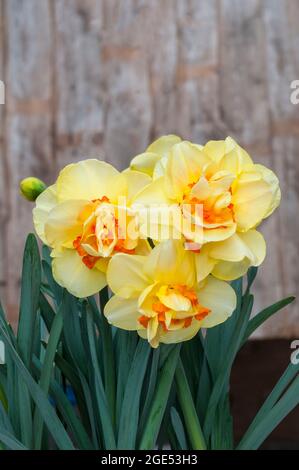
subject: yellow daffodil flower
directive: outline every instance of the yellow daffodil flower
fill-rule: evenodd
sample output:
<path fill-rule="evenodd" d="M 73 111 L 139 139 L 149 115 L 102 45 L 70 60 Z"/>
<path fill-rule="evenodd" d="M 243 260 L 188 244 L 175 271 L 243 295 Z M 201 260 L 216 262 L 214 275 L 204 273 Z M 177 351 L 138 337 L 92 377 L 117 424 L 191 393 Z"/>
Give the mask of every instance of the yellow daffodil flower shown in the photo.
<path fill-rule="evenodd" d="M 105 273 L 109 259 L 116 253 L 133 253 L 141 247 L 138 236 L 134 213 L 128 209 L 133 196 L 151 181 L 150 177 L 146 174 L 133 171 L 119 172 L 110 164 L 94 159 L 90 159 L 66 166 L 60 173 L 56 183 L 45 190 L 36 200 L 36 207 L 33 211 L 34 223 L 37 234 L 45 244 L 52 248 L 53 267 L 53 275 L 56 281 L 74 295 L 78 297 L 85 297 L 96 293 L 106 285 L 106 277 Z M 134 231 L 135 237 L 131 236 Z"/>
<path fill-rule="evenodd" d="M 272 171 L 262 165 L 254 164 L 249 155 L 229 136 L 225 141 L 210 141 L 203 147 L 184 141 L 173 144 L 168 150 L 164 160 L 162 176 L 156 178 L 136 196 L 135 204 L 150 207 L 154 204 L 171 208 L 171 213 L 176 215 L 176 222 L 173 226 L 173 236 L 177 239 L 177 232 L 181 233 L 188 245 L 197 255 L 198 279 L 203 279 L 203 272 L 211 273 L 222 279 L 233 279 L 244 273 L 250 265 L 258 265 L 263 261 L 265 254 L 265 244 L 263 238 L 255 229 L 261 221 L 270 215 L 280 203 L 280 191 L 278 179 Z M 157 233 L 155 225 L 146 223 L 147 235 L 154 238 L 153 232 Z M 158 233 L 165 233 L 165 216 L 162 229 Z M 181 215 L 179 228 L 177 215 L 179 210 Z"/>
<path fill-rule="evenodd" d="M 157 245 L 148 256 L 117 254 L 110 261 L 107 272 L 107 279 L 110 287 L 115 294 L 107 303 L 104 312 L 109 322 L 117 327 L 127 330 L 136 330 L 141 337 L 146 338 L 153 347 L 157 347 L 161 343 L 175 343 L 191 339 L 202 328 L 209 328 L 225 321 L 234 311 L 236 304 L 235 292 L 230 285 L 211 276 L 200 283 L 197 282 L 193 254 L 185 250 L 182 243 L 176 240 L 167 240 Z"/>
<path fill-rule="evenodd" d="M 156 140 L 148 147 L 144 153 L 138 155 L 131 160 L 130 167 L 131 169 L 146 173 L 155 179 L 163 174 L 164 174 L 165 168 L 170 150 L 177 143 L 181 142 L 181 138 L 175 135 L 168 135 L 160 137 Z"/>

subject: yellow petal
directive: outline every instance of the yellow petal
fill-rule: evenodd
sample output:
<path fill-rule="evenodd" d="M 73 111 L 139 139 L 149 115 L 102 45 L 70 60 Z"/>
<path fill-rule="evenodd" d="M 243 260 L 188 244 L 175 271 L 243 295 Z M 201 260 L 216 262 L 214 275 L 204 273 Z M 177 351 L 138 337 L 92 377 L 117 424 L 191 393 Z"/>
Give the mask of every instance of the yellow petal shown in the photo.
<path fill-rule="evenodd" d="M 234 208 L 234 213 L 238 228 L 241 231 L 246 231 L 254 227 L 260 223 L 264 217 L 266 217 L 272 202 L 272 191 L 271 187 L 261 176 L 257 171 L 253 171 L 249 172 L 243 172 L 233 186 L 232 201 Z"/>
<path fill-rule="evenodd" d="M 234 262 L 243 260 L 244 257 L 250 257 L 250 252 L 247 247 L 243 242 L 239 234 L 234 234 L 226 240 L 219 242 L 206 245 L 206 249 L 208 252 L 210 257 L 216 260 L 232 261 Z"/>
<path fill-rule="evenodd" d="M 205 177 L 201 177 L 198 181 L 192 188 L 190 192 L 190 197 L 194 197 L 202 201 L 208 198 L 210 194 L 210 187 L 209 183 Z"/>
<path fill-rule="evenodd" d="M 163 284 L 183 284 L 191 287 L 195 281 L 195 268 L 194 259 L 191 252 L 185 250 L 181 241 L 175 240 L 168 240 L 162 242 L 154 248 L 144 263 L 144 270 L 150 278 Z"/>
<path fill-rule="evenodd" d="M 139 171 L 135 171 L 127 170 L 122 173 L 126 177 L 128 191 L 127 194 L 128 203 L 130 203 L 135 196 L 144 188 L 149 184 L 153 181 L 152 180 L 151 177 L 146 174 Z"/>
<path fill-rule="evenodd" d="M 154 180 L 161 177 L 165 175 L 168 160 L 168 156 L 164 157 L 162 157 L 156 164 L 152 176 Z"/>
<path fill-rule="evenodd" d="M 230 237 L 235 233 L 236 229 L 236 225 L 235 223 L 231 223 L 226 226 L 225 226 L 214 228 L 210 228 L 206 230 L 203 231 L 203 241 L 204 243 L 213 242 L 224 240 Z"/>
<path fill-rule="evenodd" d="M 209 256 L 209 249 L 207 248 L 209 244 L 203 246 L 199 253 L 194 253 L 196 269 L 197 277 L 197 281 L 200 282 L 208 276 L 212 271 L 217 261 Z"/>
<path fill-rule="evenodd" d="M 80 257 L 75 250 L 65 249 L 60 255 L 59 257 L 53 259 L 52 264 L 53 276 L 57 283 L 68 290 L 74 296 L 81 298 L 93 295 L 99 292 L 106 284 L 106 275 L 97 269 L 90 269 L 85 266 Z"/>
<path fill-rule="evenodd" d="M 251 230 L 244 233 L 239 233 L 239 237 L 242 239 L 243 243 L 247 245 L 250 254 L 249 258 L 251 262 L 251 265 L 255 266 L 259 266 L 264 260 L 266 255 L 266 243 L 262 234 L 255 230 Z"/>
<path fill-rule="evenodd" d="M 236 177 L 232 173 L 227 171 L 228 170 L 222 170 L 215 173 L 214 173 L 209 182 L 212 194 L 215 196 L 217 196 L 221 194 L 226 191 L 229 191 L 232 184 Z"/>
<path fill-rule="evenodd" d="M 152 342 L 155 337 L 156 336 L 159 325 L 158 319 L 156 315 L 155 317 L 152 317 L 149 322 L 147 328 L 147 338 L 149 343 L 153 343 Z M 155 344 L 154 342 L 153 344 Z"/>
<path fill-rule="evenodd" d="M 160 333 L 159 335 L 159 330 L 158 328 L 156 336 L 154 336 L 150 342 L 151 347 L 153 348 L 157 348 L 159 345 L 159 341 Z M 143 339 L 148 340 L 148 329 L 147 329 L 144 328 L 137 331 L 138 335 Z"/>
<path fill-rule="evenodd" d="M 231 316 L 236 306 L 236 296 L 232 287 L 227 283 L 209 276 L 202 287 L 199 288 L 198 293 L 198 298 L 201 305 L 211 310 L 210 314 L 201 322 L 201 326 L 204 328 L 212 327 L 225 321 L 229 317 Z"/>
<path fill-rule="evenodd" d="M 150 176 L 152 176 L 154 171 L 155 166 L 160 159 L 161 157 L 159 154 L 151 152 L 145 152 L 134 157 L 131 161 L 130 166 L 131 170 L 142 172 Z"/>
<path fill-rule="evenodd" d="M 133 200 L 135 204 L 150 206 L 156 204 L 164 204 L 166 205 L 172 202 L 167 196 L 165 192 L 165 181 L 163 177 L 153 181 L 153 182 L 148 185 L 136 195 L 136 196 Z"/>
<path fill-rule="evenodd" d="M 45 224 L 49 215 L 50 211 L 54 208 L 57 203 L 56 190 L 56 186 L 52 185 L 40 194 L 36 200 L 36 206 L 33 210 L 33 220 L 36 232 L 39 237 L 43 242 L 43 243 L 48 244 L 45 236 Z"/>
<path fill-rule="evenodd" d="M 170 344 L 177 343 L 189 340 L 193 338 L 198 332 L 201 326 L 200 322 L 194 319 L 189 327 L 179 329 L 165 332 L 162 332 L 160 336 L 160 341 L 161 343 Z"/>
<path fill-rule="evenodd" d="M 182 227 L 182 213 L 180 207 L 177 205 L 166 205 L 154 205 L 150 207 L 141 206 L 139 209 L 135 204 L 133 209 L 136 211 L 139 228 L 140 237 L 145 238 L 150 238 L 155 240 L 182 239 L 181 233 Z"/>
<path fill-rule="evenodd" d="M 237 233 L 228 239 L 224 241 L 212 244 L 208 246 L 209 250 L 209 256 L 217 260 L 231 261 L 235 262 L 240 261 L 247 257 L 251 261 L 254 266 L 261 264 L 265 257 L 266 251 L 266 245 L 262 234 L 255 230 L 251 230 L 243 233 Z"/>
<path fill-rule="evenodd" d="M 68 165 L 61 171 L 57 180 L 57 197 L 60 202 L 72 199 L 81 199 L 92 200 L 101 198 L 105 196 L 109 198 L 111 202 L 115 202 L 116 194 L 126 194 L 126 180 L 113 166 L 105 162 L 94 159 L 91 159 Z"/>
<path fill-rule="evenodd" d="M 45 236 L 48 244 L 53 247 L 63 246 L 71 248 L 76 237 L 82 233 L 82 221 L 77 220 L 80 213 L 88 203 L 88 201 L 76 200 L 69 200 L 71 201 L 66 201 L 55 206 L 49 213 L 45 227 Z"/>
<path fill-rule="evenodd" d="M 237 279 L 245 275 L 248 270 L 250 266 L 250 261 L 247 257 L 237 262 L 225 261 L 219 261 L 215 266 L 212 272 L 213 276 L 217 278 L 222 280 L 229 281 Z"/>
<path fill-rule="evenodd" d="M 223 170 L 227 170 L 236 175 L 240 174 L 244 170 L 251 167 L 253 164 L 252 160 L 246 151 L 234 141 L 231 137 L 227 137 L 225 141 L 225 153 L 219 162 L 219 168 Z"/>
<path fill-rule="evenodd" d="M 203 151 L 214 161 L 218 163 L 225 153 L 226 149 L 225 140 L 213 141 L 214 140 L 207 142 L 203 148 Z"/>
<path fill-rule="evenodd" d="M 138 308 L 141 313 L 149 317 L 154 316 L 156 316 L 156 312 L 154 312 L 152 307 L 153 303 L 153 299 L 159 287 L 157 283 L 155 283 L 146 287 L 141 293 L 138 299 Z"/>
<path fill-rule="evenodd" d="M 281 193 L 278 179 L 274 172 L 262 165 L 258 164 L 257 164 L 253 167 L 261 173 L 263 179 L 268 183 L 271 188 L 272 196 L 271 202 L 269 206 L 268 210 L 264 216 L 264 218 L 267 217 L 272 214 L 275 209 L 279 206 L 281 199 Z"/>
<path fill-rule="evenodd" d="M 117 254 L 112 257 L 107 270 L 107 282 L 112 291 L 118 295 L 125 298 L 134 297 L 138 297 L 143 290 L 149 285 L 149 280 L 143 269 L 146 257 L 137 255 Z"/>
<path fill-rule="evenodd" d="M 204 275 L 211 273 L 217 278 L 228 281 L 239 278 L 245 274 L 250 266 L 258 266 L 263 262 L 266 252 L 266 245 L 263 236 L 255 230 L 251 230 L 243 233 L 236 233 L 231 237 L 224 241 L 206 244 L 198 255 L 196 255 L 196 261 L 198 280 L 204 279 Z"/>
<path fill-rule="evenodd" d="M 210 162 L 210 158 L 194 145 L 189 142 L 184 141 L 173 146 L 169 154 L 165 177 L 166 186 L 166 190 L 168 197 L 182 203 L 184 195 L 190 184 L 196 183 Z"/>
<path fill-rule="evenodd" d="M 147 152 L 152 152 L 158 154 L 161 158 L 167 155 L 170 150 L 173 146 L 181 141 L 181 137 L 174 135 L 169 134 L 171 135 L 166 135 L 161 137 L 156 140 L 147 148 Z"/>
<path fill-rule="evenodd" d="M 124 329 L 130 331 L 137 330 L 139 326 L 138 319 L 140 315 L 138 312 L 136 299 L 124 299 L 115 295 L 107 302 L 104 310 L 104 314 L 106 317 L 109 323 L 119 328 Z"/>
<path fill-rule="evenodd" d="M 159 293 L 159 291 L 158 290 L 157 295 L 157 296 L 162 303 L 167 307 L 173 310 L 178 312 L 183 311 L 189 311 L 192 305 L 190 300 L 182 295 L 183 294 L 173 293 Z"/>

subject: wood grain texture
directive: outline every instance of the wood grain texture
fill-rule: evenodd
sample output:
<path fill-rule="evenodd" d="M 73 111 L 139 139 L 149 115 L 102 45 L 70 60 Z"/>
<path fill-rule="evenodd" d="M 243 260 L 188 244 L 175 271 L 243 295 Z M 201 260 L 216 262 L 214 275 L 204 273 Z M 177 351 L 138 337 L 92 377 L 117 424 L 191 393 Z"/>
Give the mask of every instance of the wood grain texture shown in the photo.
<path fill-rule="evenodd" d="M 1 231 L 0 236 L 0 279 L 12 317 L 16 319 L 17 295 L 24 238 L 31 228 L 31 205 L 19 199 L 17 186 L 20 178 L 34 174 L 50 182 L 64 164 L 91 156 L 99 156 L 121 168 L 126 167 L 130 158 L 145 149 L 149 141 L 160 135 L 172 132 L 201 143 L 231 135 L 247 148 L 254 159 L 274 169 L 282 180 L 283 200 L 280 209 L 261 227 L 268 243 L 268 254 L 256 284 L 256 311 L 283 296 L 298 293 L 299 278 L 297 264 L 299 223 L 297 217 L 299 197 L 299 107 L 290 103 L 290 83 L 299 77 L 299 3 L 294 0 L 121 0 L 0 0 L 0 79 L 5 78 L 7 93 L 6 105 L 0 108 L 0 179 L 1 187 L 0 210 Z M 299 335 L 299 320 L 298 309 L 295 304 L 260 330 L 259 337 L 290 337 Z"/>

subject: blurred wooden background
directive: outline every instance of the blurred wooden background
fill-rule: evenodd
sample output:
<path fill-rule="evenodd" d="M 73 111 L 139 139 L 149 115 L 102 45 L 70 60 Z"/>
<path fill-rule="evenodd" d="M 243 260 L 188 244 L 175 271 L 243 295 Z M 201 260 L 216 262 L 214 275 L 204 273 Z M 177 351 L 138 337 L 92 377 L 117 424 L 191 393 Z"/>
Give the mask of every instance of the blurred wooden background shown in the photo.
<path fill-rule="evenodd" d="M 268 242 L 268 254 L 256 284 L 257 299 L 254 311 L 280 298 L 298 292 L 299 278 L 298 274 L 299 122 L 299 106 L 290 103 L 290 83 L 299 77 L 299 1 L 293 0 L 0 0 L 0 78 L 6 84 L 6 104 L 0 107 L 0 224 L 0 256 L 1 290 L 13 322 L 17 317 L 18 293 L 22 251 L 26 234 L 32 230 L 31 213 L 32 205 L 18 196 L 18 181 L 27 175 L 36 175 L 50 183 L 65 164 L 91 156 L 99 156 L 123 169 L 130 157 L 144 150 L 150 141 L 161 134 L 176 133 L 200 143 L 230 135 L 242 143 L 256 160 L 273 168 L 280 176 L 283 192 L 283 201 L 280 208 L 262 228 Z M 299 335 L 298 303 L 268 323 L 260 333 L 264 337 L 289 337 Z"/>

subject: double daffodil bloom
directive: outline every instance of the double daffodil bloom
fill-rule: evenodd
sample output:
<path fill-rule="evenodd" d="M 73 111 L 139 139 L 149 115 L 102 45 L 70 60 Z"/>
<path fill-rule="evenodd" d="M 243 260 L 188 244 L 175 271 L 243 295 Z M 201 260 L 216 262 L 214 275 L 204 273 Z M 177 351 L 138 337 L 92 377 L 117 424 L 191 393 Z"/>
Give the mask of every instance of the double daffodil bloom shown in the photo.
<path fill-rule="evenodd" d="M 152 347 L 156 347 L 161 343 L 175 343 L 188 340 L 195 336 L 201 327 L 208 328 L 223 322 L 233 313 L 236 305 L 236 299 L 235 292 L 229 284 L 209 276 L 201 283 L 197 283 L 193 256 L 191 252 L 185 251 L 182 242 L 175 240 L 167 240 L 157 245 L 148 256 L 117 254 L 110 261 L 107 272 L 107 279 L 110 287 L 115 294 L 107 303 L 104 312 L 109 322 L 117 327 L 127 330 L 136 330 L 140 336 L 147 339 Z"/>
<path fill-rule="evenodd" d="M 173 236 L 177 237 L 178 230 L 196 254 L 196 260 L 199 281 L 210 272 L 221 279 L 230 280 L 244 274 L 250 265 L 259 265 L 265 257 L 265 243 L 263 237 L 255 229 L 261 221 L 270 215 L 280 203 L 280 192 L 278 179 L 272 171 L 261 165 L 254 164 L 249 155 L 229 136 L 225 141 L 210 141 L 203 147 L 185 141 L 181 141 L 170 146 L 164 157 L 163 167 L 152 183 L 143 189 L 135 199 L 135 203 L 150 206 L 154 204 L 171 207 L 171 211 L 176 214 L 176 222 L 173 226 Z M 152 224 L 146 224 L 147 236 L 157 235 L 157 228 Z M 179 230 L 177 219 L 178 209 L 181 214 Z M 168 142 L 169 136 L 164 138 Z"/>
<path fill-rule="evenodd" d="M 106 271 L 109 259 L 116 253 L 135 253 L 137 249 L 142 249 L 134 214 L 129 208 L 130 202 L 133 196 L 152 180 L 148 175 L 133 171 L 119 172 L 110 164 L 94 159 L 90 159 L 66 166 L 60 173 L 56 183 L 45 190 L 36 200 L 36 207 L 33 211 L 34 224 L 37 233 L 43 242 L 52 248 L 52 263 L 53 275 L 56 281 L 74 295 L 78 297 L 85 297 L 96 293 L 106 285 Z M 130 228 L 130 237 L 128 232 Z"/>

